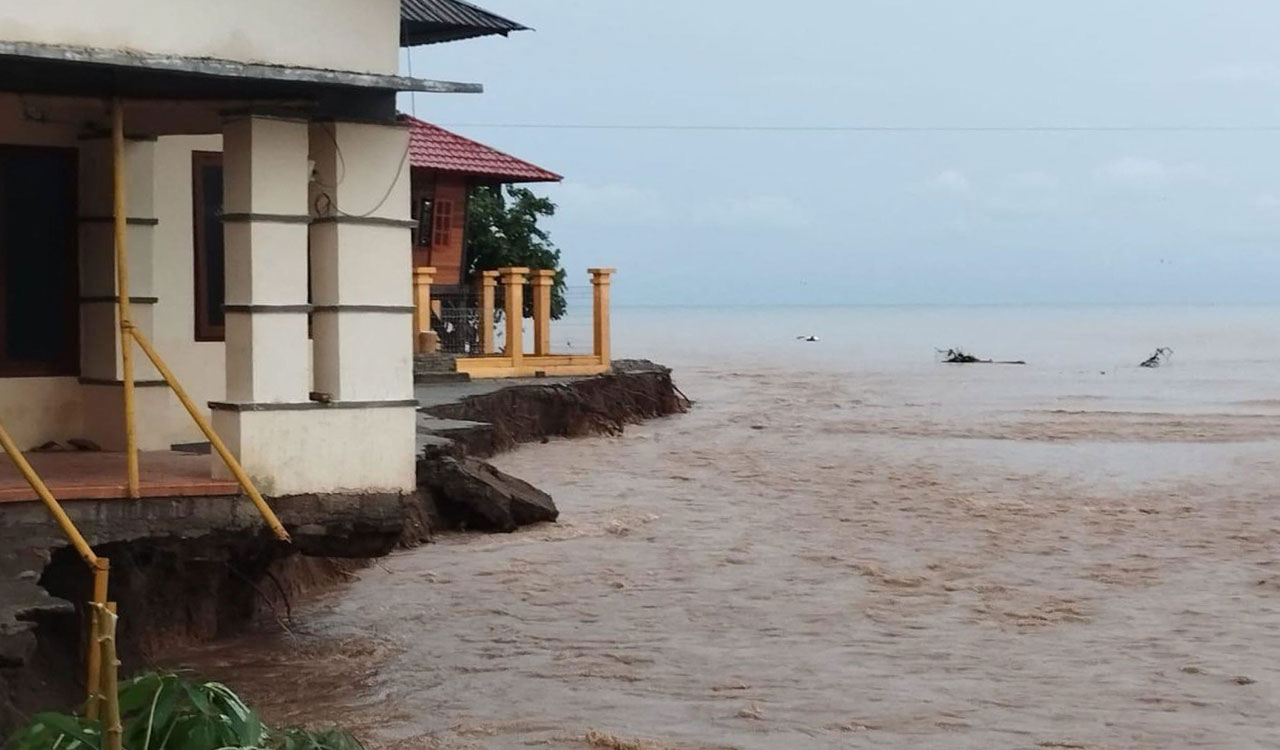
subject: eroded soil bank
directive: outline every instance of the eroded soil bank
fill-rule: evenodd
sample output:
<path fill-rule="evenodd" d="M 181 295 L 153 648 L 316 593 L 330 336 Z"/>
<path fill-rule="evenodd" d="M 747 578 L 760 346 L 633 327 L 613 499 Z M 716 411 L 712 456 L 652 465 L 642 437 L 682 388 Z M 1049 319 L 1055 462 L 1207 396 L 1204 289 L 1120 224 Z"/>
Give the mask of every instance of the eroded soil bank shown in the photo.
<path fill-rule="evenodd" d="M 161 650 L 233 636 L 256 622 L 272 622 L 283 631 L 295 626 L 291 605 L 305 594 L 315 593 L 350 579 L 354 572 L 395 548 L 418 546 L 449 525 L 426 492 L 406 496 L 281 498 L 272 502 L 295 538 L 294 546 L 280 545 L 263 532 L 249 504 L 239 497 L 143 501 L 132 503 L 70 503 L 67 508 L 101 554 L 112 559 L 112 596 L 122 612 L 121 644 L 126 673 L 149 666 Z M 42 508 L 34 504 L 0 506 L 0 737 L 4 737 L 32 711 L 74 704 L 83 695 L 79 602 L 88 599 L 90 578 L 81 560 L 66 546 Z M 624 364 L 617 374 L 579 380 L 510 386 L 431 409 L 481 424 L 481 441 L 461 441 L 435 453 L 440 456 L 492 455 L 520 443 L 552 437 L 618 433 L 627 424 L 684 410 L 688 405 L 663 367 Z"/>

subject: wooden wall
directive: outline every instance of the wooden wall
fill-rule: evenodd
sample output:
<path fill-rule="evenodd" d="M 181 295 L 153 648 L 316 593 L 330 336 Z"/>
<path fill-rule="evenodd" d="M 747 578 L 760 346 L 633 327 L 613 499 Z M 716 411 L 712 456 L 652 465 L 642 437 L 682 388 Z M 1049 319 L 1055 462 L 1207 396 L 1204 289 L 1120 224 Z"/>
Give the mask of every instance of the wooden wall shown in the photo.
<path fill-rule="evenodd" d="M 433 211 L 430 237 L 423 237 L 417 228 L 413 233 L 415 267 L 432 266 L 436 267 L 435 287 L 461 285 L 464 271 L 464 233 L 467 204 L 467 185 L 464 177 L 423 170 L 415 169 L 412 176 L 413 216 L 419 227 L 425 226 L 419 214 L 424 199 L 431 199 Z"/>

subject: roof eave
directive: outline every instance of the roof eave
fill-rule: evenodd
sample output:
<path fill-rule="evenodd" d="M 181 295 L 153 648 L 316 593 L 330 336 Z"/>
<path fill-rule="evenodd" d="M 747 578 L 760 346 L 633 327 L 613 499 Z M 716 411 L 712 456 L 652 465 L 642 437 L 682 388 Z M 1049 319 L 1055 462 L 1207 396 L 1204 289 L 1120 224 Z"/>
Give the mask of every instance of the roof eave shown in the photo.
<path fill-rule="evenodd" d="M 412 168 L 473 178 L 480 180 L 505 184 L 559 183 L 563 181 L 563 176 L 548 171 L 547 176 L 539 177 L 484 172 L 466 169 L 435 166 L 413 166 Z"/>
<path fill-rule="evenodd" d="M 404 22 L 402 26 L 402 47 L 414 47 L 493 36 L 507 37 L 513 31 L 524 31 L 531 30 L 526 27 L 511 29 L 494 29 L 481 27 L 461 26 L 442 28 L 427 24 L 420 24 L 413 22 Z"/>
<path fill-rule="evenodd" d="M 304 84 L 326 87 L 340 87 L 394 91 L 442 93 L 483 93 L 482 84 L 419 79 L 401 76 L 233 61 L 213 58 L 201 58 L 96 48 L 22 42 L 0 41 L 0 57 L 116 67 L 226 79 L 243 79 Z"/>

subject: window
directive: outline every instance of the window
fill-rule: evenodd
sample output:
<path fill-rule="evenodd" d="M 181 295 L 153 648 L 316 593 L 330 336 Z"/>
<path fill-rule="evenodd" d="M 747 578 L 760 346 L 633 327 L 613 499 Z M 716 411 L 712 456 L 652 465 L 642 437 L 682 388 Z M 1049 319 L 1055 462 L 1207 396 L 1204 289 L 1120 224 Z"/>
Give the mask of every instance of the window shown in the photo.
<path fill-rule="evenodd" d="M 78 374 L 79 346 L 76 207 L 77 177 L 76 151 L 72 149 L 0 146 L 0 376 L 68 376 Z"/>
<path fill-rule="evenodd" d="M 193 209 L 195 280 L 195 340 L 200 341 L 223 341 L 225 337 L 225 257 L 222 218 L 223 178 L 222 156 L 221 152 L 193 152 Z"/>
<path fill-rule="evenodd" d="M 432 197 L 423 197 L 419 202 L 418 215 L 418 224 L 416 236 L 416 245 L 430 247 L 434 236 L 433 225 L 434 213 Z"/>
<path fill-rule="evenodd" d="M 222 216 L 223 186 L 223 168 L 222 153 L 195 151 L 193 155 L 193 203 L 195 307 L 195 340 L 204 342 L 225 341 L 225 249 Z M 308 303 L 311 299 L 311 286 L 310 239 L 308 235 L 307 271 L 308 277 Z M 307 328 L 310 335 L 310 319 Z"/>
<path fill-rule="evenodd" d="M 432 245 L 436 247 L 447 246 L 451 244 L 451 235 L 454 217 L 454 203 L 450 200 L 437 200 L 435 204 L 435 210 L 433 222 Z"/>

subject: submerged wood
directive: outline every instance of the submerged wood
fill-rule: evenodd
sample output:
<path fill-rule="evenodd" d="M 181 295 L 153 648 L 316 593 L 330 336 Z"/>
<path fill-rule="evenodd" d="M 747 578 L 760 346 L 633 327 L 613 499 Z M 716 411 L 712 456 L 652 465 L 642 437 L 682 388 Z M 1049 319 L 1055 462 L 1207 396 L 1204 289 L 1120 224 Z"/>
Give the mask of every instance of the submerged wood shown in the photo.
<path fill-rule="evenodd" d="M 938 350 L 942 357 L 942 362 L 950 364 L 989 364 L 1022 365 L 1027 363 L 1023 360 L 1008 360 L 998 361 L 990 359 L 981 359 L 966 352 L 958 348 L 952 348 L 945 350 Z"/>
<path fill-rule="evenodd" d="M 1168 363 L 1173 354 L 1173 349 L 1166 347 L 1160 347 L 1148 358 L 1140 363 L 1140 367 L 1147 368 L 1157 368 Z"/>

